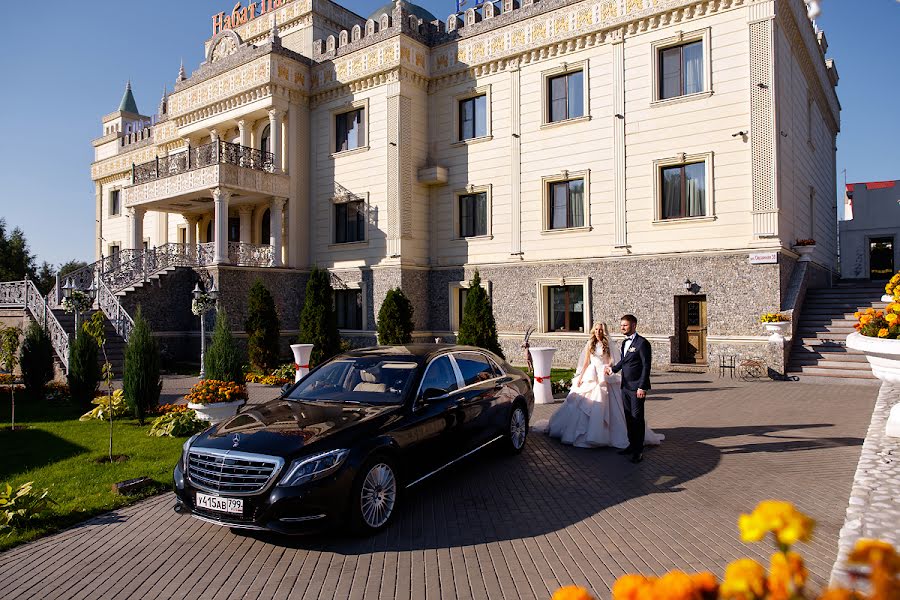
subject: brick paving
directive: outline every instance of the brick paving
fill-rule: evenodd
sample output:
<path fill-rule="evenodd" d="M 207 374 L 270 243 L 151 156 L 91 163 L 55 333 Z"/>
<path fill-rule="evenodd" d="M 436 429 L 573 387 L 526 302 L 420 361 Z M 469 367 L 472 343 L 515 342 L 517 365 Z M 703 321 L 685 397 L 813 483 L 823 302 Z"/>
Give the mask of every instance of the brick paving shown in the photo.
<path fill-rule="evenodd" d="M 626 572 L 661 573 L 669 569 L 711 570 L 720 575 L 727 561 L 744 555 L 767 561 L 771 546 L 741 544 L 735 524 L 738 514 L 765 498 L 789 499 L 818 521 L 814 540 L 800 548 L 807 561 L 814 587 L 826 584 L 834 562 L 853 480 L 878 388 L 789 382 L 743 382 L 693 374 L 657 375 L 647 411 L 652 426 L 667 436 L 663 446 L 646 450 L 644 463 L 634 466 L 611 450 L 573 449 L 533 433 L 522 456 L 509 458 L 490 452 L 460 465 L 411 491 L 395 524 L 375 538 L 357 539 L 338 534 L 293 538 L 257 533 L 237 533 L 172 512 L 173 495 L 159 496 L 96 518 L 65 531 L 0 554 L 0 580 L 7 598 L 259 598 L 547 599 L 558 586 L 579 583 L 605 599 L 615 578 Z M 169 401 L 192 381 L 186 378 L 167 381 Z M 253 400 L 276 395 L 272 388 L 253 387 Z M 559 405 L 537 406 L 535 418 L 547 418 Z"/>

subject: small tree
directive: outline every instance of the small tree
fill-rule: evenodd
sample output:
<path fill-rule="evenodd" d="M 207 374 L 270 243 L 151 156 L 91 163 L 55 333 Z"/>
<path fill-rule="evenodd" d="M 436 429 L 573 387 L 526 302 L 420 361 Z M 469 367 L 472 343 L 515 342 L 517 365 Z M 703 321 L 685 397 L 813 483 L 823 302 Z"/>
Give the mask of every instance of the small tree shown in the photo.
<path fill-rule="evenodd" d="M 46 384 L 54 378 L 53 350 L 51 340 L 42 326 L 33 320 L 26 329 L 25 338 L 22 345 L 20 361 L 23 379 L 27 392 L 35 399 L 40 398 Z"/>
<path fill-rule="evenodd" d="M 98 359 L 99 348 L 97 343 L 85 330 L 84 323 L 76 332 L 75 338 L 69 349 L 69 363 L 67 379 L 71 396 L 74 402 L 82 407 L 89 408 L 100 380 L 101 374 Z"/>
<path fill-rule="evenodd" d="M 401 345 L 410 343 L 412 339 L 414 309 L 409 299 L 400 288 L 395 288 L 388 291 L 379 311 L 377 323 L 377 332 L 379 344 L 384 345 Z"/>
<path fill-rule="evenodd" d="M 226 312 L 223 308 L 217 311 L 215 326 L 210 346 L 206 351 L 205 360 L 206 379 L 228 381 L 243 384 L 244 380 L 243 366 L 241 357 L 231 332 Z"/>
<path fill-rule="evenodd" d="M 21 332 L 20 327 L 5 327 L 0 330 L 0 362 L 9 373 L 13 374 L 18 361 L 19 336 Z M 10 385 L 11 403 L 11 429 L 15 430 L 15 403 L 14 399 L 15 385 Z"/>
<path fill-rule="evenodd" d="M 107 337 L 106 337 L 104 317 L 102 312 L 96 311 L 87 321 L 83 326 L 84 331 L 86 335 L 90 336 L 96 345 L 102 352 L 103 358 L 103 362 L 100 375 L 106 383 L 107 391 L 107 396 L 110 402 L 108 413 L 109 413 L 109 439 L 108 450 L 109 462 L 113 463 L 112 445 L 113 447 L 113 419 L 112 400 L 113 396 L 112 383 L 113 376 L 112 365 L 109 360 L 106 350 Z"/>
<path fill-rule="evenodd" d="M 330 285 L 330 276 L 327 270 L 314 268 L 307 283 L 303 308 L 301 313 L 298 342 L 314 345 L 310 360 L 310 365 L 317 365 L 340 352 L 341 348 L 341 339 L 338 330 L 333 298 L 333 291 Z"/>
<path fill-rule="evenodd" d="M 481 286 L 480 276 L 477 270 L 470 283 L 464 307 L 462 320 L 456 342 L 463 345 L 469 345 L 483 348 L 493 352 L 503 357 L 502 351 L 499 344 L 495 321 L 490 300 L 485 290 Z"/>
<path fill-rule="evenodd" d="M 248 317 L 245 323 L 245 330 L 248 335 L 248 352 L 251 365 L 267 374 L 273 369 L 277 367 L 278 361 L 279 332 L 280 326 L 274 300 L 271 293 L 258 278 L 250 289 L 248 303 Z"/>
<path fill-rule="evenodd" d="M 134 320 L 134 327 L 129 337 L 125 352 L 125 360 L 123 378 L 123 389 L 125 400 L 134 415 L 142 426 L 147 413 L 158 405 L 161 390 L 159 349 L 156 341 L 152 336 L 148 322 L 143 317 L 139 307 Z"/>

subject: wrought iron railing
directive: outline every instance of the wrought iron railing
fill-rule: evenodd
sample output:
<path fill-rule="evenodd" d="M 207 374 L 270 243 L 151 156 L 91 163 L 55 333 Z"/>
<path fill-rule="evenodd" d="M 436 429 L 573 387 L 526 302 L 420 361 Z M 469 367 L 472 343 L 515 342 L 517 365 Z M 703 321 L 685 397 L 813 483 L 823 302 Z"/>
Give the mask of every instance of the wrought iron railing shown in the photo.
<path fill-rule="evenodd" d="M 240 242 L 229 242 L 228 249 L 229 263 L 244 266 L 267 267 L 271 266 L 273 253 L 271 245 L 259 245 Z"/>
<path fill-rule="evenodd" d="M 134 322 L 132 318 L 120 303 L 117 297 L 110 289 L 106 283 L 101 278 L 98 283 L 97 288 L 97 303 L 107 318 L 112 324 L 116 332 L 126 343 L 130 334 L 134 327 Z"/>
<path fill-rule="evenodd" d="M 45 327 L 50 338 L 54 350 L 67 372 L 69 360 L 69 339 L 68 335 L 48 305 L 46 298 L 42 296 L 32 281 L 24 280 L 25 281 L 0 282 L 0 306 L 12 308 L 23 308 L 32 314 L 35 319 Z"/>
<path fill-rule="evenodd" d="M 272 173 L 275 165 L 274 153 L 219 140 L 194 148 L 189 146 L 186 151 L 177 153 L 164 157 L 159 157 L 152 161 L 132 166 L 132 186 L 179 174 L 216 164 L 229 164 Z"/>

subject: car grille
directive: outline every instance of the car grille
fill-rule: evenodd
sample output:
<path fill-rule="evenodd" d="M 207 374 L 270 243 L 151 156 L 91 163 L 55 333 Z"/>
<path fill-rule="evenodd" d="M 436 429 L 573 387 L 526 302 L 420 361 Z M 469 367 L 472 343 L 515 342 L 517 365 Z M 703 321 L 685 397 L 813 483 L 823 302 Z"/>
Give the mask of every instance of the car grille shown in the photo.
<path fill-rule="evenodd" d="M 190 448 L 188 458 L 188 478 L 198 487 L 219 493 L 235 495 L 248 495 L 260 492 L 265 489 L 283 465 L 283 459 L 268 456 L 226 451 L 215 451 L 199 448 Z"/>

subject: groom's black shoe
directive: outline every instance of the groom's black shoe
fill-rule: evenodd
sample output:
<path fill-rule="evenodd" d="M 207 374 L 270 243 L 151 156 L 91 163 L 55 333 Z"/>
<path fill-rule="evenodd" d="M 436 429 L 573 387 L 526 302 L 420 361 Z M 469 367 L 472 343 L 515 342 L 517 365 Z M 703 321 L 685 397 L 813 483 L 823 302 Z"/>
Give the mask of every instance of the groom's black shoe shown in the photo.
<path fill-rule="evenodd" d="M 632 463 L 637 464 L 643 461 L 643 455 L 640 451 L 632 456 L 631 461 Z"/>
<path fill-rule="evenodd" d="M 618 451 L 617 454 L 620 455 L 626 456 L 628 455 L 632 455 L 633 453 L 632 449 L 629 447 L 625 447 L 627 448 Z"/>

